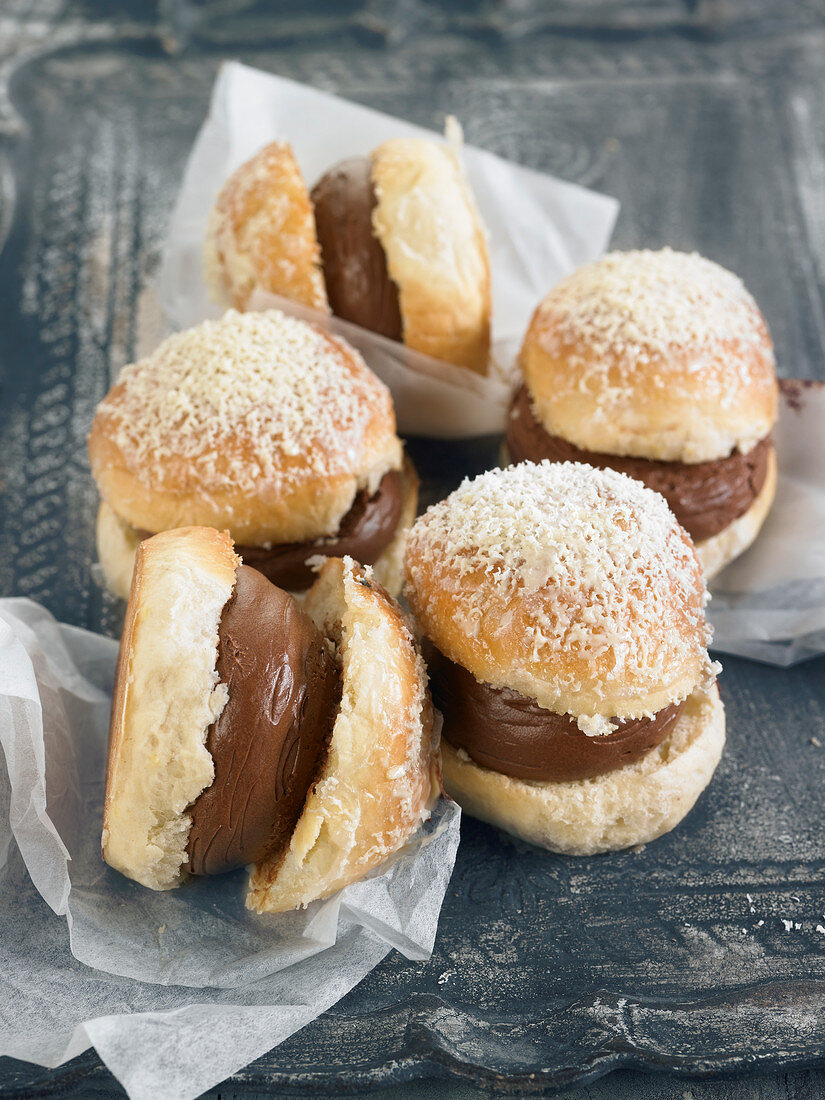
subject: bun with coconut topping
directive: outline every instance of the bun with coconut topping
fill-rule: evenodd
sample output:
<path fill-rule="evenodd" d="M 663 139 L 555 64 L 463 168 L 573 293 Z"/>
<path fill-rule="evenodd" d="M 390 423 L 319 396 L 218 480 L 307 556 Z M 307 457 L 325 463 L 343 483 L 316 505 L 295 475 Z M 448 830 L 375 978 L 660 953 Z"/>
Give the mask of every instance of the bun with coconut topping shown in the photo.
<path fill-rule="evenodd" d="M 444 714 L 444 776 L 446 789 L 467 811 L 557 852 L 588 853 L 645 842 L 671 828 L 688 811 L 709 780 L 724 744 L 724 715 L 707 649 L 710 633 L 703 611 L 707 596 L 701 568 L 691 542 L 660 496 L 625 475 L 576 463 L 524 463 L 469 480 L 417 521 L 408 536 L 405 564 L 407 598 L 423 639 L 435 702 Z"/>
<path fill-rule="evenodd" d="M 576 271 L 550 291 L 534 314 L 519 355 L 524 384 L 514 399 L 507 429 L 507 447 L 512 461 L 580 461 L 624 471 L 662 493 L 695 542 L 708 577 L 717 571 L 755 539 L 776 492 L 776 464 L 770 434 L 777 416 L 778 391 L 772 341 L 759 308 L 738 277 L 708 259 L 669 250 L 612 253 Z"/>
<path fill-rule="evenodd" d="M 261 912 L 279 912 L 308 904 L 364 876 L 401 847 L 426 817 L 439 792 L 438 755 L 424 668 L 398 609 L 368 570 L 347 559 L 327 559 L 303 609 L 291 596 L 242 563 L 225 532 L 196 527 L 159 533 L 139 547 L 119 659 L 112 714 L 102 842 L 104 859 L 123 874 L 157 891 L 179 886 L 192 875 L 210 875 L 250 865 L 247 906 Z"/>
<path fill-rule="evenodd" d="M 287 590 L 305 590 L 313 581 L 309 561 L 317 556 L 349 555 L 375 567 L 377 578 L 395 592 L 400 588 L 400 558 L 404 531 L 414 517 L 418 482 L 397 438 L 391 395 L 349 344 L 277 311 L 242 314 L 231 311 L 221 318 L 167 338 L 151 356 L 127 367 L 97 410 L 89 436 L 90 463 L 103 500 L 98 521 L 98 551 L 109 587 L 126 597 L 136 545 L 146 536 L 179 526 L 206 525 L 229 530 L 245 560 Z"/>

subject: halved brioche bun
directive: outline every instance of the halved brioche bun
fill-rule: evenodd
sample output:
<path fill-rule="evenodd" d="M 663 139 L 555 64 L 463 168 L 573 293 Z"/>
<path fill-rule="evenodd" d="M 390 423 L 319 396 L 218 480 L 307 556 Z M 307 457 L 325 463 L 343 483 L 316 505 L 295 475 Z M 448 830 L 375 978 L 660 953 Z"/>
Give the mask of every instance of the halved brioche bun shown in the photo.
<path fill-rule="evenodd" d="M 88 440 L 92 471 L 102 496 L 115 513 L 135 529 L 157 531 L 190 524 L 226 528 L 240 545 L 298 542 L 335 533 L 359 489 L 375 490 L 385 472 L 401 468 L 402 454 L 390 393 L 349 345 L 279 311 L 242 314 L 230 310 L 220 321 L 208 322 L 166 339 L 151 356 L 125 368 L 115 386 L 98 408 Z"/>
<path fill-rule="evenodd" d="M 445 790 L 469 813 L 531 843 L 567 855 L 591 855 L 649 842 L 675 827 L 685 817 L 707 785 L 719 761 L 725 741 L 724 709 L 715 684 L 707 694 L 697 691 L 688 697 L 678 722 L 666 739 L 638 762 L 591 779 L 563 782 L 534 782 L 510 777 L 477 765 L 464 753 L 441 741 Z"/>
<path fill-rule="evenodd" d="M 405 345 L 420 352 L 485 374 L 488 370 L 490 339 L 490 279 L 487 246 L 482 223 L 458 159 L 449 147 L 424 139 L 389 139 L 372 153 L 372 178 L 377 201 L 373 214 L 373 229 L 384 250 L 389 274 L 398 289 Z"/>
<path fill-rule="evenodd" d="M 777 478 L 777 467 L 775 451 L 772 446 L 769 457 L 766 477 L 762 488 L 746 512 L 717 534 L 696 544 L 696 552 L 702 565 L 706 580 L 710 580 L 742 553 L 754 542 L 769 512 L 776 494 Z"/>
<path fill-rule="evenodd" d="M 433 714 L 424 667 L 398 608 L 368 570 L 347 559 L 329 559 L 306 598 L 305 609 L 323 634 L 336 640 L 342 664 L 343 696 L 323 771 L 307 799 L 286 855 L 276 862 L 259 864 L 251 873 L 246 905 L 257 912 L 281 912 L 308 904 L 362 878 L 403 845 L 428 814 L 440 790 L 437 747 L 433 734 Z"/>
<path fill-rule="evenodd" d="M 288 143 L 275 140 L 234 171 L 221 190 L 210 213 L 204 248 L 204 268 L 211 297 L 218 304 L 244 310 L 255 290 L 260 289 L 298 302 L 324 312 L 328 310 L 312 204 L 298 164 Z"/>
<path fill-rule="evenodd" d="M 552 289 L 535 312 L 521 349 L 520 364 L 537 415 L 547 432 L 591 452 L 695 463 L 725 458 L 737 447 L 744 452 L 769 434 L 777 417 L 778 391 L 772 342 L 765 320 L 741 280 L 710 260 L 669 250 L 612 253 L 579 269 Z"/>
<path fill-rule="evenodd" d="M 232 592 L 239 560 L 226 533 L 204 528 L 167 531 L 139 545 L 120 650 L 111 722 L 102 843 L 105 862 L 127 876 L 155 890 L 169 889 L 179 883 L 192 821 L 186 809 L 214 779 L 214 765 L 205 743 L 208 729 L 221 712 L 228 698 L 226 685 L 219 683 L 216 668 L 221 612 Z"/>

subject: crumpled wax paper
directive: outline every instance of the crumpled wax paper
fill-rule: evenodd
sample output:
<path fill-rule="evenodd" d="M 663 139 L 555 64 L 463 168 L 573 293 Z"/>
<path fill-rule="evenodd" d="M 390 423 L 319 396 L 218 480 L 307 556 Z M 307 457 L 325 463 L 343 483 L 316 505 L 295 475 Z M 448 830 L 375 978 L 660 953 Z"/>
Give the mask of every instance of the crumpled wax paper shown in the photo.
<path fill-rule="evenodd" d="M 393 393 L 400 432 L 456 439 L 501 431 L 510 390 L 508 375 L 531 314 L 551 286 L 576 267 L 601 255 L 609 240 L 618 211 L 617 200 L 519 166 L 469 144 L 461 151 L 469 181 L 488 232 L 492 280 L 493 346 L 494 370 L 487 378 L 408 350 L 401 345 L 330 317 L 327 324 L 355 344 Z M 289 140 L 309 188 L 342 158 L 369 154 L 378 144 L 392 137 L 420 136 L 439 139 L 439 134 L 281 77 L 232 62 L 223 64 L 213 91 L 210 109 L 189 157 L 167 235 L 157 287 L 159 303 L 175 328 L 184 328 L 220 314 L 220 308 L 210 301 L 203 277 L 203 243 L 209 211 L 220 188 L 233 170 L 274 139 Z M 258 309 L 277 304 L 289 312 L 318 319 L 322 316 L 262 294 L 253 305 Z"/>
<path fill-rule="evenodd" d="M 712 598 L 707 612 L 714 629 L 713 649 L 785 667 L 825 651 L 825 383 L 782 380 L 779 417 L 774 433 L 779 473 L 775 502 L 754 545 L 710 583 Z"/>
<path fill-rule="evenodd" d="M 429 958 L 459 839 L 459 810 L 442 798 L 427 825 L 377 874 L 297 913 L 264 917 L 244 909 L 245 872 L 198 881 L 158 894 L 131 882 L 102 863 L 100 845 L 109 710 L 117 652 L 115 641 L 56 622 L 44 609 L 27 599 L 0 600 L 0 737 L 7 768 L 0 767 L 0 939 L 0 1053 L 54 1067 L 92 1046 L 135 1100 L 189 1100 L 298 1031 L 352 989 L 394 947 L 411 960 Z"/>

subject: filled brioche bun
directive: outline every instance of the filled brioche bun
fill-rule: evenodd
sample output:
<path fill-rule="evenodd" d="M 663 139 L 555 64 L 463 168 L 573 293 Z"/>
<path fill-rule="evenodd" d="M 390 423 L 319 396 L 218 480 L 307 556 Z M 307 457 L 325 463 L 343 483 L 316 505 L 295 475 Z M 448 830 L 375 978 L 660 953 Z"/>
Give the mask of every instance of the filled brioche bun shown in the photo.
<path fill-rule="evenodd" d="M 217 304 L 244 310 L 255 290 L 260 289 L 295 301 L 314 309 L 327 312 L 327 304 L 311 200 L 289 143 L 276 141 L 266 146 L 234 172 L 224 185 L 216 199 L 210 215 L 204 246 L 204 267 L 211 296 Z"/>
<path fill-rule="evenodd" d="M 240 561 L 227 534 L 205 527 L 159 533 L 139 547 L 117 672 L 111 727 L 102 842 L 104 860 L 127 876 L 157 891 L 178 886 L 191 874 L 211 874 L 252 863 L 248 902 L 252 909 L 275 912 L 302 906 L 363 876 L 400 848 L 426 817 L 439 792 L 438 748 L 422 662 L 397 607 L 370 572 L 348 559 L 328 559 L 308 597 L 307 610 Z"/>
<path fill-rule="evenodd" d="M 252 870 L 246 905 L 259 912 L 281 912 L 326 897 L 378 867 L 386 857 L 398 850 L 427 816 L 441 789 L 438 745 L 433 733 L 433 715 L 424 667 L 400 610 L 368 570 L 347 559 L 330 559 L 323 565 L 316 583 L 307 595 L 305 609 L 323 635 L 335 639 L 342 668 L 343 694 L 323 770 L 309 795 L 284 858 L 263 863 Z"/>
<path fill-rule="evenodd" d="M 587 451 L 695 464 L 725 458 L 736 448 L 745 453 L 770 433 L 777 416 L 778 391 L 772 342 L 763 315 L 737 275 L 698 255 L 665 250 L 614 252 L 579 269 L 552 289 L 536 310 L 522 346 L 520 364 L 537 416 L 547 432 Z"/>
<path fill-rule="evenodd" d="M 653 713 L 687 696 L 706 673 L 709 630 L 704 619 L 705 583 L 692 544 L 659 495 L 623 475 L 578 464 L 544 462 L 494 470 L 470 480 L 419 518 L 407 537 L 405 594 L 421 630 L 446 657 L 492 686 L 510 688 L 536 700 L 540 706 L 560 714 L 629 718 Z"/>
<path fill-rule="evenodd" d="M 444 787 L 467 811 L 554 850 L 583 852 L 641 842 L 670 827 L 685 814 L 709 779 L 724 740 L 724 715 L 712 684 L 717 670 L 706 653 L 710 634 L 704 615 L 705 583 L 693 545 L 660 496 L 623 474 L 578 463 L 523 463 L 469 480 L 416 521 L 407 539 L 405 594 L 425 643 L 437 651 L 430 664 L 435 702 L 444 709 Z M 649 809 L 632 807 L 630 799 L 658 792 Z M 636 729 L 634 746 L 620 739 Z M 587 775 L 575 781 L 560 776 Z"/>
<path fill-rule="evenodd" d="M 389 276 L 398 288 L 404 343 L 414 350 L 485 374 L 488 368 L 490 340 L 490 275 L 486 238 L 478 211 L 458 159 L 450 147 L 424 139 L 389 139 L 372 153 L 372 179 L 377 201 L 372 217 L 374 232 L 385 252 Z"/>

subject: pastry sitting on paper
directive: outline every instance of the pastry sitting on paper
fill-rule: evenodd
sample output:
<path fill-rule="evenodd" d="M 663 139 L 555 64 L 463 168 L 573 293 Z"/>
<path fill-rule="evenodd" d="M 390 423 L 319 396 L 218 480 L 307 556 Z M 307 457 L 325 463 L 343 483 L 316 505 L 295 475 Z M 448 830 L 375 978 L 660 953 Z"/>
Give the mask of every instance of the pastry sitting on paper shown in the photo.
<path fill-rule="evenodd" d="M 241 561 L 228 534 L 202 526 L 166 531 L 141 543 L 138 553 L 117 670 L 111 725 L 102 845 L 104 859 L 114 868 L 153 890 L 178 887 L 186 878 L 251 866 L 246 906 L 260 912 L 283 912 L 327 896 L 363 877 L 399 849 L 427 817 L 440 791 L 437 738 L 423 664 L 399 609 L 367 569 L 349 559 L 327 559 L 302 608 L 294 598 Z"/>
<path fill-rule="evenodd" d="M 272 142 L 234 172 L 217 197 L 208 224 L 204 252 L 207 281 L 215 302 L 245 310 L 254 291 L 264 290 L 335 315 L 428 355 L 485 374 L 488 368 L 490 344 L 490 269 L 486 238 L 478 210 L 453 146 L 419 138 L 386 140 L 368 157 L 351 157 L 326 172 L 309 194 L 290 146 L 285 142 Z"/>

